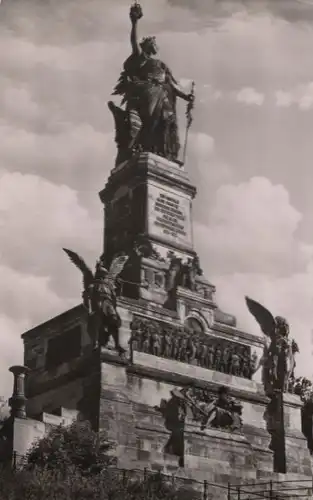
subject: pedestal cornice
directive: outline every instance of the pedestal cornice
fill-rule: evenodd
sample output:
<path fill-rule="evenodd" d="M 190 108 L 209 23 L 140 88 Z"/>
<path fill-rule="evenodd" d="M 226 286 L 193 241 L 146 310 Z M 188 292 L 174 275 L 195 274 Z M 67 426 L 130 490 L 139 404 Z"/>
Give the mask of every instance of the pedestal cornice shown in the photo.
<path fill-rule="evenodd" d="M 142 178 L 142 181 L 148 178 L 165 184 L 187 193 L 194 199 L 197 191 L 195 186 L 190 183 L 187 173 L 180 167 L 176 164 L 151 153 L 142 153 L 135 156 L 130 160 L 116 167 L 112 170 L 107 183 L 104 189 L 99 194 L 101 201 L 105 204 L 110 197 L 110 192 L 122 183 L 130 184 L 134 183 L 138 184 Z"/>

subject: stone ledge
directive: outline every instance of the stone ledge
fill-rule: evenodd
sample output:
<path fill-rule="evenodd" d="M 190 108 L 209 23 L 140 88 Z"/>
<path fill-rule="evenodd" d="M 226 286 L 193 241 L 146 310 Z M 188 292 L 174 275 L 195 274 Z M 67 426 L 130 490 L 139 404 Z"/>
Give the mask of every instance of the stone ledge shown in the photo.
<path fill-rule="evenodd" d="M 148 431 L 152 433 L 156 433 L 161 434 L 168 436 L 170 436 L 171 432 L 167 430 L 164 426 L 164 423 L 163 425 L 159 424 L 160 425 L 156 424 L 151 425 L 142 423 L 138 423 L 135 425 L 135 429 L 141 430 L 144 431 Z"/>
<path fill-rule="evenodd" d="M 283 393 L 283 398 L 284 404 L 290 407 L 296 408 L 300 408 L 303 406 L 303 402 L 301 400 L 300 396 L 290 393 Z"/>
<path fill-rule="evenodd" d="M 233 395 L 245 400 L 262 402 L 267 404 L 269 400 L 264 394 L 262 385 L 256 382 L 215 371 L 173 360 L 166 359 L 140 352 L 134 350 L 133 363 L 127 367 L 128 372 L 170 382 L 176 385 L 187 385 L 194 382 L 199 387 L 203 386 L 217 390 L 219 386 L 226 385 Z"/>
<path fill-rule="evenodd" d="M 112 350 L 107 348 L 101 347 L 100 350 L 100 358 L 101 362 L 106 362 L 117 365 L 125 366 L 129 365 L 129 360 L 124 357 L 121 357 L 113 348 Z"/>
<path fill-rule="evenodd" d="M 118 389 L 114 390 L 114 388 L 112 385 L 112 390 L 109 390 L 101 388 L 100 397 L 100 403 L 104 401 L 111 403 L 122 403 L 130 406 L 131 408 L 132 403 L 127 396 L 119 391 L 118 390 Z"/>
<path fill-rule="evenodd" d="M 296 429 L 285 429 L 285 437 L 287 438 L 291 438 L 299 441 L 303 441 L 307 444 L 307 440 L 301 431 Z"/>
<path fill-rule="evenodd" d="M 243 427 L 245 435 L 246 434 L 251 434 L 257 437 L 269 437 L 270 439 L 270 435 L 266 428 L 262 428 L 254 426 L 249 423 L 247 423 L 243 422 Z"/>
<path fill-rule="evenodd" d="M 220 323 L 221 322 L 214 322 L 212 329 L 215 333 L 227 335 L 224 338 L 245 342 L 247 342 L 251 345 L 255 347 L 262 347 L 263 349 L 264 344 L 264 340 L 260 337 L 248 333 L 240 330 L 236 327 Z"/>
<path fill-rule="evenodd" d="M 239 432 L 230 432 L 226 430 L 218 429 L 209 427 L 202 431 L 191 424 L 187 424 L 185 430 L 185 436 L 191 435 L 194 440 L 194 435 L 205 441 L 210 440 L 214 440 L 225 441 L 229 442 L 234 443 L 248 444 L 250 447 L 250 443 L 244 434 Z"/>
<path fill-rule="evenodd" d="M 230 432 L 225 430 L 213 428 L 207 428 L 202 432 L 198 427 L 191 423 L 187 423 L 185 427 L 184 433 L 187 438 L 191 436 L 191 440 L 197 437 L 205 441 L 213 440 L 217 440 L 232 443 L 239 443 L 251 446 L 250 442 L 247 438 L 243 433 L 235 432 Z M 142 422 L 136 424 L 135 428 L 139 430 L 166 435 L 170 435 L 171 433 L 164 426 L 156 424 L 152 425 L 148 423 L 146 424 Z"/>
<path fill-rule="evenodd" d="M 200 380 L 193 376 L 182 375 L 171 372 L 168 372 L 142 365 L 127 365 L 127 372 L 130 374 L 135 374 L 142 377 L 175 385 L 182 386 L 193 384 L 200 388 L 203 388 L 217 392 L 218 388 L 225 384 L 213 382 L 207 382 L 203 380 Z M 266 396 L 258 393 L 250 392 L 236 388 L 230 387 L 231 395 L 242 400 L 259 403 L 263 405 L 268 404 L 269 400 Z"/>

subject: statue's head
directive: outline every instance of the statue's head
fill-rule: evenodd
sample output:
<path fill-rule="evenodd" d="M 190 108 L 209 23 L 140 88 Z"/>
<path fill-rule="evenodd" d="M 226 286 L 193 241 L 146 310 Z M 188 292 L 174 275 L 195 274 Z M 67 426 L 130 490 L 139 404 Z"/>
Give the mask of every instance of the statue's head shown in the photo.
<path fill-rule="evenodd" d="M 276 326 L 278 333 L 283 336 L 288 336 L 289 334 L 289 325 L 288 321 L 285 318 L 280 316 L 276 316 L 275 318 Z"/>
<path fill-rule="evenodd" d="M 156 55 L 158 51 L 158 48 L 156 42 L 156 38 L 153 36 L 147 36 L 149 37 L 144 37 L 140 43 L 140 46 L 143 52 L 149 56 Z"/>
<path fill-rule="evenodd" d="M 108 275 L 108 271 L 104 266 L 101 260 L 96 264 L 96 277 L 99 278 L 103 278 L 107 276 Z"/>

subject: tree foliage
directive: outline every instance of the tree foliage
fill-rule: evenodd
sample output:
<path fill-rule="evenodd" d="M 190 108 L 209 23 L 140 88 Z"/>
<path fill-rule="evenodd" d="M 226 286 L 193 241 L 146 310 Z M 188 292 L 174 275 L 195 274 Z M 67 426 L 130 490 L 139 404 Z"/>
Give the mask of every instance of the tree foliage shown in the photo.
<path fill-rule="evenodd" d="M 52 428 L 48 434 L 36 443 L 31 448 L 22 467 L 15 471 L 3 470 L 0 476 L 0 500 L 164 500 L 191 500 L 196 497 L 189 491 L 186 492 L 176 486 L 171 479 L 166 479 L 159 473 L 150 474 L 144 477 L 142 472 L 136 471 L 124 471 L 117 469 L 113 452 L 113 446 L 105 440 L 101 434 L 93 431 L 88 422 L 74 422 L 71 426 L 65 427 L 61 426 Z"/>
<path fill-rule="evenodd" d="M 67 427 L 59 426 L 51 429 L 49 433 L 39 441 L 33 445 L 27 456 L 27 470 L 40 469 L 46 469 L 63 473 L 72 469 L 81 474 L 86 475 L 92 475 L 111 465 L 114 465 L 114 458 L 110 456 L 112 445 L 105 440 L 101 434 L 94 432 L 88 422 L 75 421 L 72 425 Z"/>

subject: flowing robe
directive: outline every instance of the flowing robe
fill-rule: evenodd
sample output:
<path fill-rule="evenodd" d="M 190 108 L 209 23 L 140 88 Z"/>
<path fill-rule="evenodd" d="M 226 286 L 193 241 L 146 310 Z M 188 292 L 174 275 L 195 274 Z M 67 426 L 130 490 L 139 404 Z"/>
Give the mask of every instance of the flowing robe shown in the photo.
<path fill-rule="evenodd" d="M 130 138 L 130 145 L 141 150 L 159 154 L 171 160 L 177 160 L 180 146 L 178 135 L 176 109 L 176 92 L 174 87 L 175 81 L 168 67 L 160 60 L 149 56 L 132 54 L 124 63 L 124 69 L 127 83 L 124 91 L 125 95 L 126 109 Z"/>

